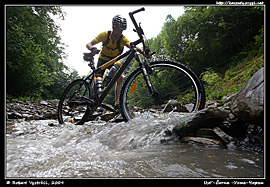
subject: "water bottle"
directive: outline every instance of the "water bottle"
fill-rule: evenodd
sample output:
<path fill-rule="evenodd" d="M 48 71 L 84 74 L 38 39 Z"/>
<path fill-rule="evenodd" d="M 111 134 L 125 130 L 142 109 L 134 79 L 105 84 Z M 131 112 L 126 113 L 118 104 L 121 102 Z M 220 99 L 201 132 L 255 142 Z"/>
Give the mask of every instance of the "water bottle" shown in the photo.
<path fill-rule="evenodd" d="M 111 80 L 112 78 L 118 70 L 120 68 L 121 64 L 118 60 L 117 63 L 116 61 L 110 70 L 109 74 L 107 74 L 109 75 L 105 77 L 103 85 L 106 87 Z"/>
<path fill-rule="evenodd" d="M 102 77 L 95 77 L 94 79 L 96 86 L 98 95 L 99 93 L 100 95 L 103 91 L 103 82 Z"/>

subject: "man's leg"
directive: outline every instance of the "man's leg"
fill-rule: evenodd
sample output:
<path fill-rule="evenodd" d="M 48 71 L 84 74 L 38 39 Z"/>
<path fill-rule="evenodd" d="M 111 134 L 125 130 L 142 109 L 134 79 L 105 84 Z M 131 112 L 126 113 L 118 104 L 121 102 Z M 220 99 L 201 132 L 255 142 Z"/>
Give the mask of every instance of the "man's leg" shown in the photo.
<path fill-rule="evenodd" d="M 123 76 L 121 73 L 121 75 L 118 79 L 116 83 L 115 90 L 115 105 L 119 104 L 119 99 L 120 93 L 123 83 Z"/>

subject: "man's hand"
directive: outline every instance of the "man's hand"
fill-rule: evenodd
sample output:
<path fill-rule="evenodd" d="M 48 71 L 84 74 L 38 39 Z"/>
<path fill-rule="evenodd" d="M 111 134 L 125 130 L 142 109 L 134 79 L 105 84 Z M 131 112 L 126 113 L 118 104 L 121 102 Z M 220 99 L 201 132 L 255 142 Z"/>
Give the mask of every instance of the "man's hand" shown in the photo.
<path fill-rule="evenodd" d="M 99 53 L 101 51 L 99 50 L 95 47 L 92 47 L 90 50 L 92 55 L 94 56 L 94 55 Z"/>
<path fill-rule="evenodd" d="M 144 56 L 148 58 L 151 57 L 151 53 L 149 49 L 147 48 L 144 52 Z"/>

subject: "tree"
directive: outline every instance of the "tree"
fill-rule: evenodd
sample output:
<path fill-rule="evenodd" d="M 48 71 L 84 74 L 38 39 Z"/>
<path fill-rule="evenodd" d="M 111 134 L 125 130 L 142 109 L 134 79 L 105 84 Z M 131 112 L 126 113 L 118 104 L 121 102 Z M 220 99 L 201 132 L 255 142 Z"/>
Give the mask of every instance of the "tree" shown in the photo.
<path fill-rule="evenodd" d="M 57 87 L 60 78 L 67 76 L 64 72 L 68 72 L 68 68 L 64 65 L 62 61 L 65 57 L 64 46 L 58 33 L 59 27 L 49 15 L 57 15 L 62 19 L 64 19 L 64 14 L 59 6 L 7 6 L 6 9 L 6 84 L 7 94 L 17 97 L 22 96 L 52 98 L 57 97 L 51 88 Z"/>
<path fill-rule="evenodd" d="M 176 20 L 173 19 L 172 16 L 168 15 L 161 32 L 157 37 L 150 40 L 150 48 L 156 50 L 157 55 L 167 56 L 167 58 L 185 63 L 198 74 L 202 73 L 207 68 L 212 67 L 215 71 L 230 61 L 232 57 L 240 52 L 248 45 L 256 41 L 261 46 L 262 37 L 260 35 L 254 38 L 257 35 L 264 32 L 262 28 L 264 21 L 263 9 L 254 7 L 227 7 L 213 6 L 209 7 L 205 6 L 194 6 L 190 7 L 185 7 L 185 13 Z"/>

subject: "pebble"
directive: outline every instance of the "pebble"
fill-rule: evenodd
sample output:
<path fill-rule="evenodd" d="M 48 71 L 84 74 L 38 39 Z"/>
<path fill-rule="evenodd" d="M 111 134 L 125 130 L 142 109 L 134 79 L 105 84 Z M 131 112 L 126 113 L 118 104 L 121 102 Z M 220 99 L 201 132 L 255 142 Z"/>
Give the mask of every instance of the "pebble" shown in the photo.
<path fill-rule="evenodd" d="M 10 101 L 7 101 L 6 108 L 6 116 L 7 120 L 10 119 L 16 119 L 35 120 L 53 119 L 57 119 L 57 108 L 59 100 L 38 101 L 30 102 L 29 101 L 25 102 L 14 100 Z"/>

